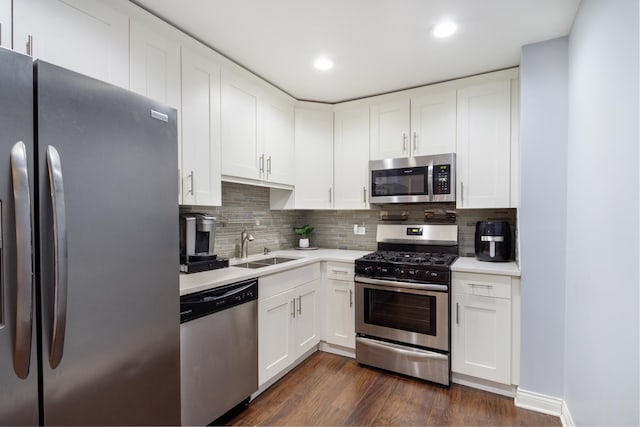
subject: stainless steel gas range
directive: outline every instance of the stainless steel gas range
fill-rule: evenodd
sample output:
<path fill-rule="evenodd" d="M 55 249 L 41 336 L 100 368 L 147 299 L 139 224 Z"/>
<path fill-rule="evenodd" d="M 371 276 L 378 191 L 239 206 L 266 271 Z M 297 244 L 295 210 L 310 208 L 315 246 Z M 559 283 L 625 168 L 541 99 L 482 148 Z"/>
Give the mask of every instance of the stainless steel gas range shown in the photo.
<path fill-rule="evenodd" d="M 446 385 L 450 385 L 450 302 L 451 264 L 456 260 L 458 251 L 458 234 L 457 225 L 394 225 L 380 224 L 377 233 L 378 251 L 367 255 L 355 261 L 355 293 L 356 359 L 359 363 L 380 368 Z"/>

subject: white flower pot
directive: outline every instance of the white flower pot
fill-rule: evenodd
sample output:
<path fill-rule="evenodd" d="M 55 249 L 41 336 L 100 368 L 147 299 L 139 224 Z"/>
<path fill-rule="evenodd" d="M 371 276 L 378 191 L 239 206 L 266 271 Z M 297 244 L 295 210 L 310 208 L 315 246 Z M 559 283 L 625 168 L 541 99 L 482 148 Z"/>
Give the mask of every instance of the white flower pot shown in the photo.
<path fill-rule="evenodd" d="M 299 239 L 299 247 L 302 248 L 308 248 L 309 246 L 309 239 L 301 239 L 303 238 Z"/>

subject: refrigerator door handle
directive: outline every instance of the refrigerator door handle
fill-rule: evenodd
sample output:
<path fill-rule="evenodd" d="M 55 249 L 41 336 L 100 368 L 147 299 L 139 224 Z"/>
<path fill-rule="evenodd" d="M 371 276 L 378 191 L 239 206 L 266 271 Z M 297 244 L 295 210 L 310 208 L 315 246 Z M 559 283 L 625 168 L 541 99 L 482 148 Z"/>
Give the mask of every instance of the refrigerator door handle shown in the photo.
<path fill-rule="evenodd" d="M 33 307 L 33 293 L 32 234 L 30 192 L 26 148 L 24 142 L 20 141 L 11 148 L 11 163 L 15 213 L 17 286 L 15 346 L 14 357 L 14 371 L 19 378 L 26 379 L 29 373 L 32 337 Z"/>
<path fill-rule="evenodd" d="M 54 263 L 54 292 L 53 323 L 51 344 L 49 361 L 52 369 L 56 368 L 62 360 L 66 325 L 67 303 L 67 282 L 68 276 L 67 263 L 68 259 L 67 246 L 67 238 L 65 200 L 61 159 L 57 150 L 52 146 L 48 146 L 46 152 L 50 187 L 50 191 L 53 210 Z"/>

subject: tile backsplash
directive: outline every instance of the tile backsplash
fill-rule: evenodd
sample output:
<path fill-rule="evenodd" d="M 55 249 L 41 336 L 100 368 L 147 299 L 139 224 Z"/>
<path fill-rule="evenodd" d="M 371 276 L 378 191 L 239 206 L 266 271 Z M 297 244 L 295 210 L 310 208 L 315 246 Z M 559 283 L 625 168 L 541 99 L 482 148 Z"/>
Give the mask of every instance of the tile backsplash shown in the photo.
<path fill-rule="evenodd" d="M 319 247 L 371 251 L 376 250 L 376 229 L 378 222 L 379 210 L 386 210 L 390 212 L 408 211 L 408 223 L 424 223 L 424 211 L 437 209 L 455 210 L 455 204 L 438 203 L 432 204 L 393 205 L 377 207 L 367 210 L 270 210 L 269 188 L 222 182 L 222 207 L 181 206 L 180 211 L 206 212 L 227 220 L 226 225 L 217 227 L 216 242 L 216 253 L 223 257 L 238 257 L 240 253 L 240 234 L 245 227 L 255 240 L 249 243 L 249 254 L 262 253 L 265 246 L 272 250 L 290 249 L 297 245 L 298 237 L 293 231 L 293 227 L 310 224 L 316 229 L 310 236 L 310 245 Z M 457 209 L 457 222 L 459 229 L 459 254 L 463 256 L 474 256 L 475 223 L 481 220 L 507 220 L 515 231 L 517 218 L 516 209 Z M 365 227 L 366 235 L 357 235 L 353 233 L 354 224 Z"/>

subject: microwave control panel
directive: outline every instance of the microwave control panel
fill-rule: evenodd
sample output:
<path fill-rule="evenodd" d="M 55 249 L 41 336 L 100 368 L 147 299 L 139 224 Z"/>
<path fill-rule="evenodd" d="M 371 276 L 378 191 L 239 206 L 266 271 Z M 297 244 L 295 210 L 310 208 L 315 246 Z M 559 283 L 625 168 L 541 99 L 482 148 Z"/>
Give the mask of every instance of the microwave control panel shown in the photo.
<path fill-rule="evenodd" d="M 451 165 L 433 165 L 433 195 L 444 195 L 451 194 Z"/>

